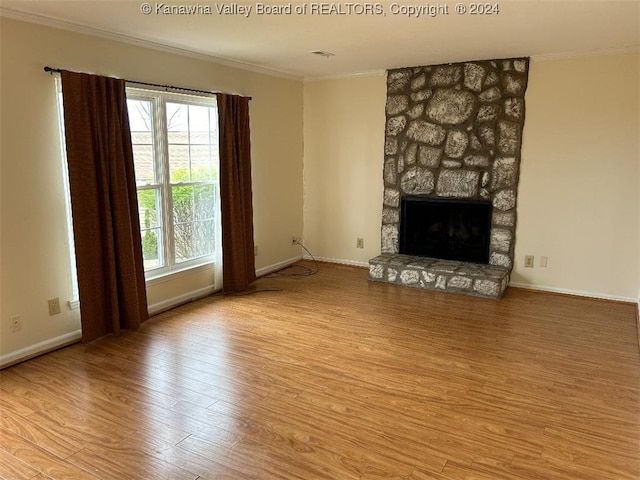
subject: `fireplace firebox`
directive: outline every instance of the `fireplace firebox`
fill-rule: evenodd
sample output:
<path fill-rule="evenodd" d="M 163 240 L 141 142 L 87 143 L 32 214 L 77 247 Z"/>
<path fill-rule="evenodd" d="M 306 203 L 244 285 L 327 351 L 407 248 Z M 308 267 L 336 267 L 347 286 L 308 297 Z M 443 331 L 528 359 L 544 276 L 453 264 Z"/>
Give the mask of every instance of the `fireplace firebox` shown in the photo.
<path fill-rule="evenodd" d="M 491 202 L 447 199 L 439 199 L 410 196 L 403 196 L 401 203 L 399 253 L 409 255 L 485 264 L 489 264 L 489 259 L 492 207 Z"/>

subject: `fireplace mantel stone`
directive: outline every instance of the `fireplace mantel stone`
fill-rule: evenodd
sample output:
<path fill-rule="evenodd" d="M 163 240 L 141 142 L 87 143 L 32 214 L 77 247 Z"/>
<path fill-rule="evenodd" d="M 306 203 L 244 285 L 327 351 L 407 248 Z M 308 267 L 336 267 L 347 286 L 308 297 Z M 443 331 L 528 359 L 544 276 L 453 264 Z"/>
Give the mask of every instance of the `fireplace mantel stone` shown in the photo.
<path fill-rule="evenodd" d="M 528 80 L 529 61 L 526 57 L 509 59 L 474 61 L 452 64 L 395 69 L 388 71 L 383 175 L 384 189 L 382 212 L 381 246 L 382 256 L 371 260 L 371 280 L 428 288 L 426 278 L 436 275 L 435 288 L 498 298 L 504 290 L 514 262 L 517 195 L 520 167 L 520 153 L 525 113 L 524 97 Z M 404 194 L 436 198 L 481 200 L 489 201 L 493 204 L 489 265 L 484 266 L 489 275 L 485 278 L 461 275 L 439 277 L 428 259 L 423 262 L 429 266 L 416 270 L 389 267 L 391 259 L 403 265 L 404 259 L 398 257 L 399 245 L 400 203 Z M 492 280 L 498 270 L 505 273 L 500 279 L 499 293 L 488 295 L 479 291 Z M 417 274 L 428 276 L 412 282 Z M 383 269 L 382 277 L 376 275 Z"/>

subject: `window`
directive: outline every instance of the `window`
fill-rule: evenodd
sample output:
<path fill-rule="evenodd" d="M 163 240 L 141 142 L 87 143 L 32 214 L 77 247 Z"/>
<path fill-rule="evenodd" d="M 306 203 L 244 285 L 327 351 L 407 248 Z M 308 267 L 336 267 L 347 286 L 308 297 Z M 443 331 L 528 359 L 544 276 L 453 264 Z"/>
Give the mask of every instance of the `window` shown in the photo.
<path fill-rule="evenodd" d="M 132 88 L 127 88 L 127 101 L 133 148 L 144 263 L 147 279 L 186 269 L 195 266 L 214 262 L 220 249 L 220 225 L 218 179 L 219 154 L 218 147 L 218 124 L 215 98 L 179 94 Z"/>

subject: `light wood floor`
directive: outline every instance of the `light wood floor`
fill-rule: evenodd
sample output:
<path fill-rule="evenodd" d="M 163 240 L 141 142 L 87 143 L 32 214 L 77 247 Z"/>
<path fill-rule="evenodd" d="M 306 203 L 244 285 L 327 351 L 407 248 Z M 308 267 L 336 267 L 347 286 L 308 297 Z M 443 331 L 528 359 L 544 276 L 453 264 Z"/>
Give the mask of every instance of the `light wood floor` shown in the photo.
<path fill-rule="evenodd" d="M 150 319 L 140 331 L 68 348 L 0 371 L 0 477 L 7 479 L 273 479 L 526 479 L 640 479 L 640 365 L 634 305 L 509 289 L 502 301 L 497 301 L 369 283 L 364 269 L 323 264 L 315 277 L 259 280 L 258 287 L 284 289 L 242 297 L 210 297 Z"/>

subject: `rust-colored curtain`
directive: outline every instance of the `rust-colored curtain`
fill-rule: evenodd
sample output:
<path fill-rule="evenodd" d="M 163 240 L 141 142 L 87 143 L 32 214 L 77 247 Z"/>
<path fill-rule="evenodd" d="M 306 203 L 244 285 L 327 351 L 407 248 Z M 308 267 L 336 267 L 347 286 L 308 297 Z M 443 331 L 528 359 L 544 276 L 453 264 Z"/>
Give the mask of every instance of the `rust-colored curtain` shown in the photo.
<path fill-rule="evenodd" d="M 222 225 L 223 273 L 223 292 L 236 292 L 245 290 L 256 279 L 255 270 L 251 174 L 251 159 L 249 117 L 249 98 L 233 95 L 217 94 L 219 123 L 220 153 L 220 185 Z"/>
<path fill-rule="evenodd" d="M 87 342 L 109 333 L 118 334 L 121 329 L 135 330 L 148 316 L 131 136 L 129 127 L 124 80 L 63 71 L 62 76 L 64 119 L 71 199 L 83 341 Z"/>

